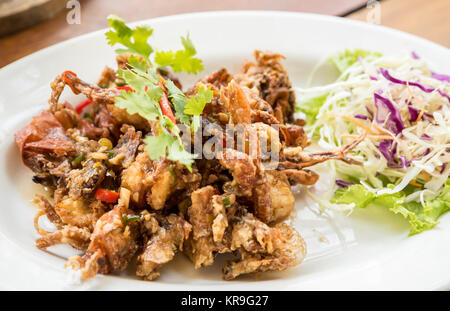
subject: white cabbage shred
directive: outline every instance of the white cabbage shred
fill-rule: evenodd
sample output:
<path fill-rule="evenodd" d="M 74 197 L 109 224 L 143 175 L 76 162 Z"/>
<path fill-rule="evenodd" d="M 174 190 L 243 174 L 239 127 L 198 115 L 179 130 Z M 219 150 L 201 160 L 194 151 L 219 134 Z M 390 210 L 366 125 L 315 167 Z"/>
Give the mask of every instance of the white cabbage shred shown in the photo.
<path fill-rule="evenodd" d="M 434 79 L 426 62 L 422 59 L 417 59 L 408 54 L 396 57 L 381 56 L 377 58 L 361 59 L 344 71 L 335 83 L 306 89 L 296 88 L 298 99 L 304 101 L 314 97 L 329 94 L 320 109 L 314 122 L 306 126 L 307 132 L 323 149 L 338 148 L 366 132 L 368 137 L 352 151 L 349 156 L 362 162 L 363 166 L 351 165 L 337 161 L 333 166 L 338 176 L 349 176 L 360 180 L 361 184 L 371 191 L 381 194 L 387 193 L 391 194 L 403 190 L 408 184 L 419 185 L 418 191 L 408 196 L 408 201 L 424 202 L 424 198 L 429 199 L 438 194 L 449 177 L 450 169 L 450 100 L 437 91 L 450 95 L 450 82 Z M 404 129 L 397 136 L 383 123 L 378 123 L 371 113 L 376 114 L 377 109 L 374 103 L 375 92 L 391 101 L 400 113 Z M 401 167 L 390 167 L 378 146 L 388 136 L 396 145 L 393 155 L 397 163 L 406 163 Z M 393 83 L 382 75 L 380 68 L 388 69 L 390 75 L 400 80 L 417 83 L 427 88 L 434 88 L 435 91 L 428 93 L 416 86 Z M 421 113 L 418 122 L 412 120 L 409 107 Z M 380 174 L 389 179 L 390 183 L 395 184 L 393 188 L 384 187 Z M 355 117 L 355 115 L 368 116 L 367 120 Z M 361 125 L 356 125 L 349 118 Z"/>

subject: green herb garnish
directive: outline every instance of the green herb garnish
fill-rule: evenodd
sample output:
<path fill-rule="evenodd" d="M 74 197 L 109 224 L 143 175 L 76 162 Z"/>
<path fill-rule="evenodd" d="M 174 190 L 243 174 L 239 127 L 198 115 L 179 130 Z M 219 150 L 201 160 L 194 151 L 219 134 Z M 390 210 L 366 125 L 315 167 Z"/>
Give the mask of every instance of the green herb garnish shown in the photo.
<path fill-rule="evenodd" d="M 128 53 L 140 57 L 150 66 L 154 68 L 163 67 L 171 67 L 176 72 L 182 71 L 195 74 L 204 70 L 201 59 L 194 57 L 196 54 L 196 50 L 192 42 L 189 37 L 189 33 L 186 37 L 181 37 L 181 42 L 184 49 L 176 51 L 169 50 L 167 51 L 157 51 L 153 61 L 151 61 L 150 57 L 155 49 L 147 42 L 153 33 L 153 29 L 145 25 L 132 28 L 128 27 L 122 19 L 115 15 L 110 15 L 108 18 L 109 25 L 112 29 L 105 34 L 109 45 L 113 46 L 119 44 L 125 47 L 115 51 L 119 54 L 124 54 Z"/>
<path fill-rule="evenodd" d="M 185 38 L 181 37 L 182 44 L 184 48 L 183 50 L 173 51 L 172 50 L 166 51 L 160 51 L 156 52 L 155 58 L 155 62 L 161 67 L 170 66 L 176 72 L 184 71 L 188 73 L 192 73 L 195 74 L 204 70 L 201 60 L 195 57 L 196 53 L 196 50 L 188 34 Z"/>
<path fill-rule="evenodd" d="M 207 103 L 211 102 L 211 101 L 213 97 L 213 91 L 201 84 L 198 88 L 197 93 L 193 96 L 186 100 L 186 104 L 184 109 L 184 113 L 190 115 L 200 115 L 203 111 L 204 108 Z"/>
<path fill-rule="evenodd" d="M 150 57 L 155 49 L 147 42 L 154 30 L 147 26 L 139 26 L 133 29 L 128 27 L 125 22 L 115 15 L 110 15 L 108 19 L 111 30 L 106 33 L 108 43 L 113 46 L 119 44 L 124 47 L 115 51 L 120 54 L 127 53 L 133 54 L 128 59 L 129 68 L 117 70 L 118 77 L 134 91 L 132 92 L 122 91 L 120 95 L 115 98 L 115 105 L 120 108 L 125 109 L 131 114 L 138 114 L 149 121 L 158 121 L 157 132 L 152 136 L 148 136 L 143 139 L 146 144 L 145 149 L 153 161 L 163 158 L 183 163 L 190 171 L 195 155 L 185 150 L 180 135 L 180 130 L 168 116 L 162 112 L 160 102 L 165 92 L 161 86 L 166 88 L 167 96 L 173 105 L 175 117 L 181 122 L 195 130 L 199 125 L 199 116 L 207 103 L 211 101 L 213 93 L 210 89 L 200 85 L 196 94 L 189 98 L 169 80 L 164 80 L 157 72 L 158 66 L 169 66 L 175 71 L 185 71 L 189 73 L 196 73 L 204 69 L 199 58 L 194 57 L 196 51 L 189 37 L 182 38 L 183 50 L 175 52 L 171 51 L 164 52 L 158 51 L 153 61 Z"/>
<path fill-rule="evenodd" d="M 88 113 L 84 113 L 83 116 L 83 118 L 93 120 L 92 116 Z"/>
<path fill-rule="evenodd" d="M 86 155 L 82 154 L 81 155 L 77 157 L 72 161 L 72 165 L 75 166 L 79 165 L 81 162 L 85 160 L 85 156 Z"/>
<path fill-rule="evenodd" d="M 222 198 L 222 201 L 225 207 L 225 208 L 229 208 L 231 204 L 230 197 L 228 196 L 226 196 Z"/>
<path fill-rule="evenodd" d="M 140 216 L 136 215 L 132 215 L 122 214 L 122 221 L 125 227 L 129 222 L 134 221 L 140 221 Z"/>
<path fill-rule="evenodd" d="M 172 175 L 172 176 L 176 178 L 177 176 L 174 168 L 173 165 L 170 165 L 168 171 L 169 169 L 169 171 Z"/>

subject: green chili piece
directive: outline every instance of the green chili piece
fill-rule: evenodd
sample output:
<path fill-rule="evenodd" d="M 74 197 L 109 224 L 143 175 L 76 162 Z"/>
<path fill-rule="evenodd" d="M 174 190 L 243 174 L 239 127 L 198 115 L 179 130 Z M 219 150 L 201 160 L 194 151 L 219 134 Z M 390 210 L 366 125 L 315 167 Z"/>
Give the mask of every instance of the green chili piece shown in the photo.
<path fill-rule="evenodd" d="M 130 222 L 133 221 L 138 221 L 140 220 L 140 216 L 136 215 L 132 215 L 122 214 L 122 221 L 125 226 Z"/>
<path fill-rule="evenodd" d="M 85 158 L 85 156 L 86 155 L 82 154 L 81 155 L 77 157 L 72 161 L 72 165 L 75 166 L 76 166 L 82 162 Z"/>
<path fill-rule="evenodd" d="M 222 201 L 225 207 L 226 208 L 230 207 L 231 203 L 229 196 L 224 196 L 226 197 L 223 197 Z"/>
<path fill-rule="evenodd" d="M 169 171 L 172 175 L 172 176 L 176 178 L 177 177 L 176 174 L 174 167 L 171 165 L 170 164 L 168 171 L 169 169 Z"/>

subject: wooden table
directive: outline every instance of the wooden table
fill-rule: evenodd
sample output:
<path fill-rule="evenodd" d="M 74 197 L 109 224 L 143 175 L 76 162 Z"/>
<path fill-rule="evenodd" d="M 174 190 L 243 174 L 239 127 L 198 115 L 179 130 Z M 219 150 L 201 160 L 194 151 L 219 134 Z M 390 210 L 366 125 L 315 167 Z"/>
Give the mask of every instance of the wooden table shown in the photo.
<path fill-rule="evenodd" d="M 0 68 L 22 57 L 59 42 L 82 34 L 107 27 L 106 18 L 110 13 L 116 13 L 127 21 L 133 21 L 160 16 L 190 12 L 218 10 L 249 10 L 279 10 L 316 13 L 340 16 L 366 21 L 374 8 L 367 8 L 368 0 L 279 0 L 275 1 L 271 0 L 126 0 L 79 0 L 81 7 L 81 24 L 68 24 L 66 19 L 69 9 L 65 10 L 52 19 L 17 33 L 8 35 L 0 38 Z M 379 4 L 381 15 L 381 24 L 419 35 L 448 47 L 450 47 L 450 0 L 382 0 Z"/>
<path fill-rule="evenodd" d="M 450 49 L 450 0 L 385 0 L 380 2 L 381 8 L 381 25 L 397 29 L 414 34 L 442 45 Z M 371 9 L 365 8 L 346 16 L 349 18 L 363 21 L 367 20 L 368 14 Z"/>

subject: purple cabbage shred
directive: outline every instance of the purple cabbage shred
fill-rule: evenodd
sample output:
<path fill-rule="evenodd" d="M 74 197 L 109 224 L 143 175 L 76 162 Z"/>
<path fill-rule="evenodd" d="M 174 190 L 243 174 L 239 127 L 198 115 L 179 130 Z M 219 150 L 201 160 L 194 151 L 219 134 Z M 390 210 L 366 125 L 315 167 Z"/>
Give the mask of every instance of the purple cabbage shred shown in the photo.
<path fill-rule="evenodd" d="M 385 158 L 387 160 L 389 168 L 390 167 L 392 167 L 396 165 L 394 156 L 395 152 L 393 142 L 390 140 L 383 140 L 379 145 L 379 149 L 381 153 Z"/>
<path fill-rule="evenodd" d="M 448 163 L 443 163 L 442 168 L 441 166 L 440 174 L 441 174 L 445 171 L 447 164 Z"/>
<path fill-rule="evenodd" d="M 411 117 L 410 120 L 411 122 L 415 122 L 418 118 L 419 114 L 419 110 L 416 109 L 410 106 L 408 106 L 408 110 Z"/>
<path fill-rule="evenodd" d="M 420 136 L 420 139 L 425 140 L 432 140 L 432 137 L 428 136 L 430 135 L 424 134 L 423 134 L 421 138 Z"/>
<path fill-rule="evenodd" d="M 412 160 L 407 161 L 405 157 L 403 156 L 399 156 L 399 163 L 395 158 L 395 154 L 397 150 L 397 145 L 391 140 L 383 140 L 379 145 L 379 149 L 380 151 L 387 161 L 387 163 L 388 167 L 393 168 L 405 168 L 411 165 Z"/>
<path fill-rule="evenodd" d="M 356 114 L 355 116 L 354 114 L 354 117 L 360 119 L 364 120 L 368 120 L 369 118 L 368 116 L 360 114 Z"/>
<path fill-rule="evenodd" d="M 450 77 L 449 75 L 441 74 L 433 72 L 431 72 L 431 77 L 437 80 L 439 80 L 445 82 L 450 82 Z"/>
<path fill-rule="evenodd" d="M 426 156 L 427 155 L 431 152 L 431 149 L 429 148 L 427 148 L 423 154 L 418 157 L 415 158 L 415 160 L 419 160 Z"/>
<path fill-rule="evenodd" d="M 368 107 L 367 106 L 365 107 L 371 118 L 372 120 L 374 115 L 374 114 L 372 110 Z"/>
<path fill-rule="evenodd" d="M 355 184 L 355 183 L 342 180 L 338 179 L 336 181 L 336 185 L 340 187 L 347 187 Z"/>
<path fill-rule="evenodd" d="M 376 121 L 381 124 L 385 123 L 385 126 L 397 135 L 401 133 L 404 128 L 403 122 L 402 122 L 400 113 L 399 111 L 390 100 L 380 95 L 375 93 L 374 98 L 375 105 L 377 109 L 376 114 Z"/>
<path fill-rule="evenodd" d="M 395 78 L 390 75 L 387 69 L 381 68 L 380 67 L 380 71 L 383 76 L 388 80 L 394 83 L 413 86 L 420 88 L 423 92 L 430 93 L 436 90 L 440 95 L 446 98 L 450 103 L 450 96 L 449 96 L 441 90 L 440 89 L 428 88 L 418 83 L 414 82 L 406 82 L 406 81 Z"/>

